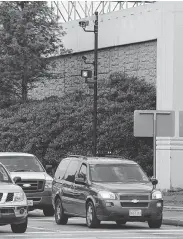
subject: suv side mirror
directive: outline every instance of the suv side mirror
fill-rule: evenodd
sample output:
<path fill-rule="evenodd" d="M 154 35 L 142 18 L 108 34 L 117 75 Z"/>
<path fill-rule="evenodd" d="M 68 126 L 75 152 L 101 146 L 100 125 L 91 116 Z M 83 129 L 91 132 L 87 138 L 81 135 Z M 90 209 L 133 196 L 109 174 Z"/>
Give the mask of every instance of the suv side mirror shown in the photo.
<path fill-rule="evenodd" d="M 83 178 L 78 178 L 78 177 L 75 179 L 75 183 L 78 184 L 85 185 L 86 183 L 85 179 Z"/>
<path fill-rule="evenodd" d="M 155 178 L 151 177 L 150 180 L 153 186 L 157 185 L 158 184 L 158 180 Z"/>
<path fill-rule="evenodd" d="M 14 177 L 13 180 L 15 183 L 15 184 L 19 182 L 21 182 L 21 177 Z"/>

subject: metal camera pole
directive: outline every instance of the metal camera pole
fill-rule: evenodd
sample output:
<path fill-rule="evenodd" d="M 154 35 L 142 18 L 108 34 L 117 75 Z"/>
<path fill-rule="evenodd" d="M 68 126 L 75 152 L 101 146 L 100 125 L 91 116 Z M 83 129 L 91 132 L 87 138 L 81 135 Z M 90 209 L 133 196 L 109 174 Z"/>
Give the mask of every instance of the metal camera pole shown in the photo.
<path fill-rule="evenodd" d="M 94 34 L 94 39 L 95 37 L 94 44 L 94 94 L 93 111 L 93 156 L 96 156 L 97 148 L 97 82 L 98 64 L 98 12 L 95 12 L 95 17 Z"/>
<path fill-rule="evenodd" d="M 89 83 L 93 83 L 94 90 L 93 99 L 93 126 L 92 145 L 92 152 L 93 156 L 96 156 L 97 152 L 97 80 L 98 56 L 98 12 L 95 12 L 94 30 L 86 30 L 86 26 L 90 25 L 89 24 L 89 21 L 80 21 L 79 24 L 83 29 L 86 32 L 93 32 L 94 34 L 94 60 L 92 63 L 86 62 L 86 59 L 88 59 L 84 56 L 82 57 L 86 65 L 87 64 L 92 64 L 94 67 L 94 78 L 93 82 L 89 81 L 91 82 Z M 86 82 L 88 82 L 87 78 L 91 78 L 91 72 L 88 70 L 81 70 L 81 76 L 84 77 Z"/>

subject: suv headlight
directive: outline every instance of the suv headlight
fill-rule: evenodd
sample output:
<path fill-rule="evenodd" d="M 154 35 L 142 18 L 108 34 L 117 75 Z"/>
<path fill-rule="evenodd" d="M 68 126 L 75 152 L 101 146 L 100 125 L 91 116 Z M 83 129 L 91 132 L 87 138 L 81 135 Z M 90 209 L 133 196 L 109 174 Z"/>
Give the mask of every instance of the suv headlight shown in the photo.
<path fill-rule="evenodd" d="M 26 197 L 24 192 L 17 192 L 19 193 L 14 193 L 14 201 L 16 202 L 20 202 L 24 200 L 25 200 Z"/>
<path fill-rule="evenodd" d="M 163 197 L 161 191 L 153 191 L 152 194 L 152 199 L 163 199 Z"/>
<path fill-rule="evenodd" d="M 116 199 L 116 195 L 114 193 L 106 191 L 99 191 L 98 194 L 98 198 L 105 199 L 110 199 L 115 200 Z"/>
<path fill-rule="evenodd" d="M 45 185 L 45 189 L 51 189 L 52 188 L 52 184 L 53 180 L 46 180 Z"/>

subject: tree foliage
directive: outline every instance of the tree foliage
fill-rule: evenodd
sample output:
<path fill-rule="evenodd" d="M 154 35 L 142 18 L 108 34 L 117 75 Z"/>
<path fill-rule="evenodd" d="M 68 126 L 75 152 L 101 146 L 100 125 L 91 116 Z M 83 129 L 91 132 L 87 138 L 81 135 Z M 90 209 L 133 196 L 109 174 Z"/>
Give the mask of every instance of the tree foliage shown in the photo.
<path fill-rule="evenodd" d="M 60 99 L 55 97 L 50 98 L 42 101 L 34 101 L 24 104 L 17 104 L 0 112 L 0 126 L 1 130 L 0 141 L 0 151 L 19 151 L 30 152 L 36 155 L 44 162 L 59 162 L 63 156 L 69 153 L 74 154 L 80 154 L 91 155 L 92 151 L 92 124 L 93 96 L 80 91 L 77 91 Z M 98 100 L 98 152 L 106 152 L 110 150 L 113 154 L 117 154 L 139 162 L 150 176 L 152 173 L 152 161 L 153 155 L 151 138 L 142 139 L 133 137 L 133 116 L 134 110 L 138 110 L 155 109 L 156 101 L 155 87 L 154 86 L 136 78 L 130 78 L 121 73 L 113 73 L 104 88 L 99 85 Z"/>
<path fill-rule="evenodd" d="M 3 99 L 14 98 L 21 98 L 23 102 L 27 101 L 28 94 L 28 90 L 34 87 L 34 82 L 39 79 L 56 77 L 49 73 L 48 68 L 49 64 L 47 57 L 56 53 L 62 54 L 67 52 L 62 43 L 62 38 L 65 33 L 63 30 L 61 25 L 58 25 L 55 14 L 47 5 L 47 1 L 32 1 L 12 2 L 6 1 L 0 3 L 0 22 L 1 26 L 0 33 L 0 93 Z"/>

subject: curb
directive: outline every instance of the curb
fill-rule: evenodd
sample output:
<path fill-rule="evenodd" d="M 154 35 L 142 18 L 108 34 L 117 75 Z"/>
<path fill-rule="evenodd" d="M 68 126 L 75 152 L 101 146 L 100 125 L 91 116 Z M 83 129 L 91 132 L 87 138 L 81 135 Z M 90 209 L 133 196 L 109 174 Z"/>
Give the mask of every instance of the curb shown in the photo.
<path fill-rule="evenodd" d="M 169 211 L 183 211 L 183 207 L 169 206 L 164 206 L 163 209 Z"/>
<path fill-rule="evenodd" d="M 183 221 L 178 220 L 174 219 L 163 219 L 163 224 L 166 225 L 179 226 L 183 227 Z"/>

